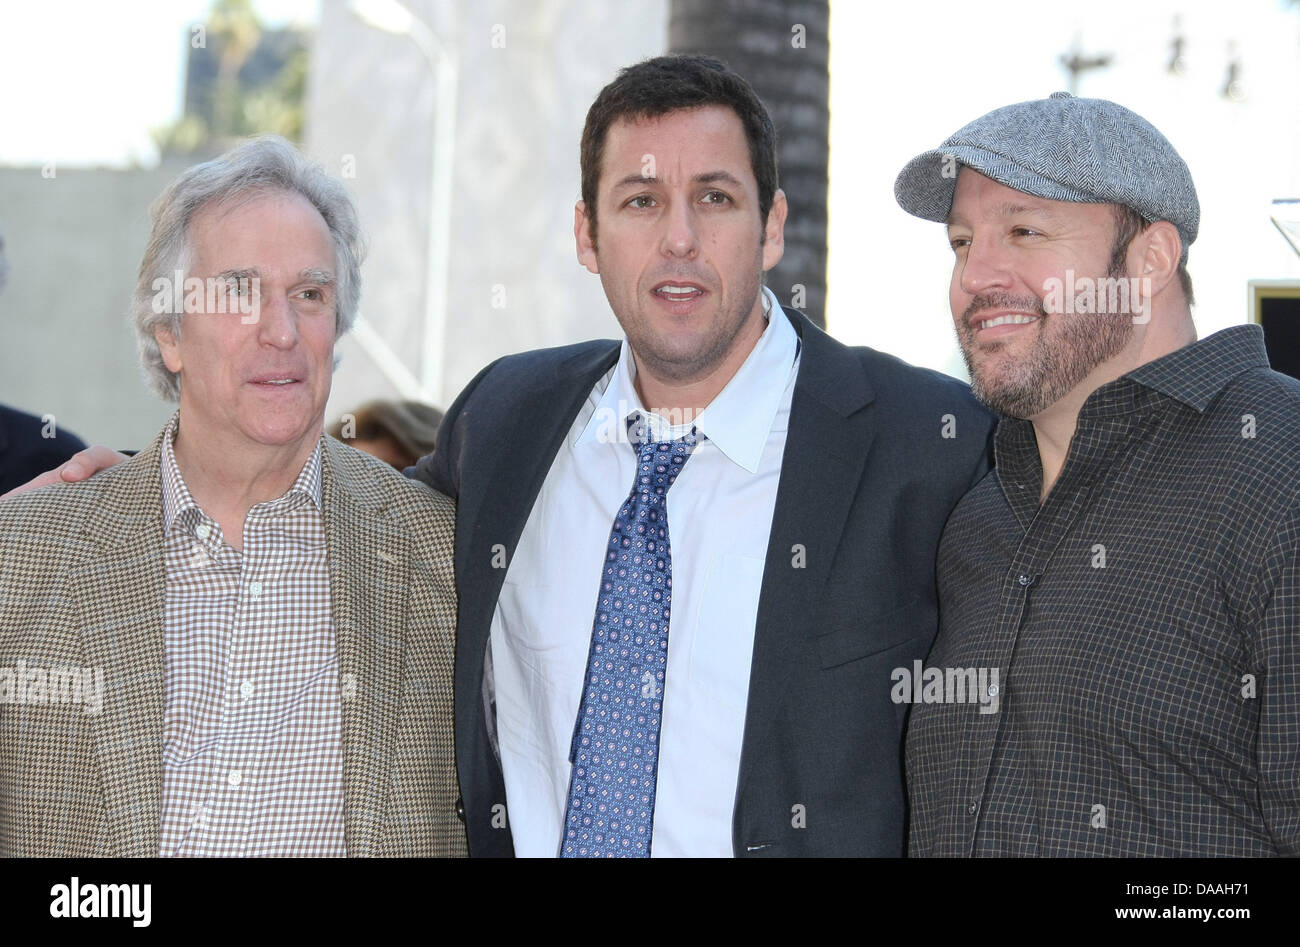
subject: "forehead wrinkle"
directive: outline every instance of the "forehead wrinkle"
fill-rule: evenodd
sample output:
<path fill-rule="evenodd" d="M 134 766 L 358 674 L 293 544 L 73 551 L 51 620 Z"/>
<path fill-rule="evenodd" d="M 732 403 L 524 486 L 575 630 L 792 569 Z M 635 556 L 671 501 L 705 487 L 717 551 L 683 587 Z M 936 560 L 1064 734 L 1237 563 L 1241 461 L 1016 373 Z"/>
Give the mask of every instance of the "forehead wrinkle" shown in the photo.
<path fill-rule="evenodd" d="M 1031 203 L 1015 200 L 1004 200 L 984 210 L 979 216 L 987 220 L 1004 219 L 1029 214 L 1033 214 L 1048 220 L 1055 221 L 1060 219 L 1060 214 L 1048 204 L 1035 202 Z M 950 228 L 955 225 L 969 224 L 967 218 L 957 210 L 955 204 L 947 217 L 946 226 Z"/>

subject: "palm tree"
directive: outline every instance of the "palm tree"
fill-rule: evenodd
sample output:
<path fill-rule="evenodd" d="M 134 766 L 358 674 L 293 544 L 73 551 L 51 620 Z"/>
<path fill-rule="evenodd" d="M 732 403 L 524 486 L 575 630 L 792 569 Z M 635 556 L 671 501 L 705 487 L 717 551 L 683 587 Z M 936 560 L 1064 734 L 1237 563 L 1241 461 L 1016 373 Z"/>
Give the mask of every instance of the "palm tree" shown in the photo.
<path fill-rule="evenodd" d="M 769 109 L 777 129 L 780 182 L 791 204 L 785 232 L 786 246 L 784 259 L 768 274 L 767 283 L 783 303 L 799 305 L 817 324 L 824 326 L 826 255 L 826 219 L 829 113 L 829 0 L 670 0 L 669 50 L 707 54 L 720 58 L 748 80 Z"/>

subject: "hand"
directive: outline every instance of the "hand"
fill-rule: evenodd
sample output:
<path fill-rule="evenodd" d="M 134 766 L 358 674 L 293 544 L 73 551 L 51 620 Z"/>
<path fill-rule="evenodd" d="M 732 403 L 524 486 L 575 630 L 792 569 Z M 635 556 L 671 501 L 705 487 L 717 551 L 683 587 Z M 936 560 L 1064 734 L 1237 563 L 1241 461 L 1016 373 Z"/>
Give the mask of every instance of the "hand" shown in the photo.
<path fill-rule="evenodd" d="M 99 472 L 129 459 L 126 455 L 117 452 L 105 446 L 95 445 L 73 455 L 69 460 L 59 467 L 39 475 L 35 478 L 11 491 L 0 496 L 0 501 L 47 485 L 62 482 L 77 482 L 85 480 Z"/>

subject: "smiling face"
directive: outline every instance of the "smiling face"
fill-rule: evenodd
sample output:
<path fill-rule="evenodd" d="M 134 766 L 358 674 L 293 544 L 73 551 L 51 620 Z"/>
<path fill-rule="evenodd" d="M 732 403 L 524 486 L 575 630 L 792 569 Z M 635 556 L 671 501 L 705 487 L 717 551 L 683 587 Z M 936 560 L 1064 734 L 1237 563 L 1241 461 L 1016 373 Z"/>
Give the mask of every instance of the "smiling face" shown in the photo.
<path fill-rule="evenodd" d="M 191 261 L 186 277 L 217 280 L 217 286 L 239 277 L 259 280 L 257 321 L 246 324 L 232 293 L 216 312 L 186 312 L 178 339 L 166 327 L 155 332 L 167 368 L 180 374 L 180 401 L 184 438 L 200 438 L 229 450 L 286 449 L 295 453 L 307 450 L 320 435 L 331 382 L 335 336 L 334 248 L 326 222 L 307 200 L 296 194 L 270 193 L 226 205 L 208 205 L 195 214 L 187 230 Z"/>
<path fill-rule="evenodd" d="M 766 222 L 759 218 L 757 185 L 741 120 L 729 107 L 709 106 L 671 112 L 657 118 L 615 122 L 607 132 L 598 189 L 599 245 L 593 244 L 584 204 L 578 203 L 575 225 L 579 259 L 591 272 L 598 273 L 612 309 L 626 334 L 639 369 L 666 383 L 691 384 L 721 371 L 729 379 L 762 333 L 761 274 L 779 261 L 783 252 L 784 195 L 777 191 Z"/>
<path fill-rule="evenodd" d="M 1063 202 L 1040 198 L 1011 189 L 971 169 L 960 170 L 947 230 L 955 255 L 949 296 L 959 342 L 978 398 L 1000 414 L 1022 418 L 1034 418 L 1073 390 L 1101 365 L 1122 353 L 1134 334 L 1132 313 L 1050 312 L 1043 306 L 1054 279 L 1067 287 L 1081 279 L 1124 275 L 1108 268 L 1115 229 L 1113 205 Z"/>

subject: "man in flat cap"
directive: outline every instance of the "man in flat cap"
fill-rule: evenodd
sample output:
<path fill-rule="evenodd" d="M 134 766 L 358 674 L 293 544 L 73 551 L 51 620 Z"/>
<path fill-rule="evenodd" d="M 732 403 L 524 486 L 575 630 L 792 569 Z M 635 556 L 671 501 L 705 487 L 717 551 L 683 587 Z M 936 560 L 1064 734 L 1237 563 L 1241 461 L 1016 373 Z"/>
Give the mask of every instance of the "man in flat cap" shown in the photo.
<path fill-rule="evenodd" d="M 1259 326 L 1242 324 L 1197 342 L 1186 261 L 1199 224 L 1198 201 L 1188 169 L 1169 142 L 1145 120 L 1116 103 L 1057 95 L 999 109 L 971 123 L 903 168 L 894 190 L 903 209 L 945 224 L 955 258 L 949 301 L 976 395 L 999 414 L 995 469 L 955 508 L 938 553 L 942 628 L 927 663 L 907 739 L 912 855 L 1032 855 L 1223 856 L 1300 854 L 1300 383 L 1270 370 Z"/>

